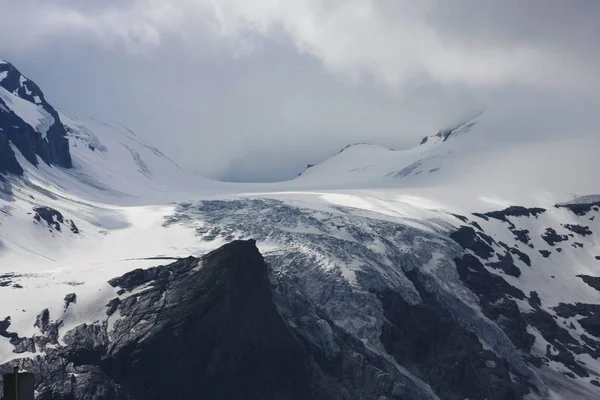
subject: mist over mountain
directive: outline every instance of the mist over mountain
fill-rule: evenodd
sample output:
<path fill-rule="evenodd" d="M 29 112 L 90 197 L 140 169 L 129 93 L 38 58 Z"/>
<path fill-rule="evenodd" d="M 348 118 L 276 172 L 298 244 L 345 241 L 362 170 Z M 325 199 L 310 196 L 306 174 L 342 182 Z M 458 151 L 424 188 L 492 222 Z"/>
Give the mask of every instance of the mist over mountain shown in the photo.
<path fill-rule="evenodd" d="M 231 183 L 198 176 L 124 125 L 93 119 L 72 117 L 52 107 L 38 86 L 5 61 L 0 66 L 0 124 L 2 183 L 0 204 L 0 371 L 7 372 L 16 366 L 36 374 L 37 399 L 137 399 L 190 398 L 198 394 L 215 399 L 517 399 L 596 398 L 600 393 L 600 294 L 600 199 L 598 181 L 591 172 L 599 169 L 600 137 L 571 123 L 569 134 L 527 137 L 524 127 L 545 126 L 535 121 L 507 120 L 505 110 L 490 108 L 448 128 L 433 132 L 405 150 L 368 143 L 351 144 L 287 181 L 267 183 Z"/>

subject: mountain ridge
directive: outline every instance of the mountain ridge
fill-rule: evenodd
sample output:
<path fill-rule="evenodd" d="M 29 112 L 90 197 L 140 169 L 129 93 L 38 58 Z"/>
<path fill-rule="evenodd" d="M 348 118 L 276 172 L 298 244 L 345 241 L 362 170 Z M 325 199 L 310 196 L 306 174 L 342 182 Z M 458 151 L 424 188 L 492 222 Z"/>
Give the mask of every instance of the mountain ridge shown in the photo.
<path fill-rule="evenodd" d="M 553 400 L 559 398 L 596 399 L 600 391 L 600 335 L 597 309 L 600 305 L 600 212 L 595 195 L 570 201 L 571 193 L 592 194 L 600 191 L 588 168 L 599 162 L 589 141 L 571 137 L 530 147 L 502 147 L 488 141 L 500 116 L 488 110 L 469 131 L 444 138 L 443 134 L 409 151 L 362 145 L 352 146 L 292 181 L 263 184 L 218 183 L 189 174 L 122 126 L 58 114 L 68 137 L 72 168 L 30 163 L 17 147 L 10 144 L 23 175 L 5 175 L 10 185 L 0 193 L 0 363 L 6 371 L 15 365 L 48 374 L 50 381 L 39 381 L 37 388 L 44 400 L 69 398 L 72 384 L 78 398 L 90 400 L 147 398 L 152 387 L 160 392 L 170 384 L 143 378 L 145 366 L 155 378 L 165 367 L 177 371 L 177 358 L 162 366 L 160 353 L 175 345 L 189 384 L 181 392 L 184 398 L 199 387 L 216 389 L 220 381 L 203 379 L 215 373 L 257 372 L 255 398 L 436 399 Z M 271 391 L 263 369 L 249 370 L 243 331 L 265 345 L 252 350 L 257 364 L 269 362 L 269 337 L 280 338 L 298 361 L 289 365 L 277 358 L 275 374 L 282 373 L 281 385 Z M 212 353 L 186 339 L 206 334 L 208 326 L 224 340 Z M 246 276 L 233 267 L 248 263 L 253 275 Z M 267 314 L 264 332 L 252 319 Z M 222 391 L 236 397 L 232 384 Z M 292 370 L 307 379 L 294 380 Z M 205 314 L 193 314 L 199 304 Z M 211 254 L 228 254 L 215 261 Z M 167 258 L 175 263 L 156 266 Z"/>
<path fill-rule="evenodd" d="M 39 87 L 32 81 L 23 76 L 12 64 L 4 61 L 0 63 L 0 155 L 0 173 L 10 173 L 18 175 L 23 174 L 23 168 L 16 162 L 14 151 L 10 145 L 15 146 L 31 164 L 38 165 L 38 157 L 47 164 L 53 164 L 66 168 L 71 168 L 72 164 L 66 131 L 56 110 L 48 103 Z"/>

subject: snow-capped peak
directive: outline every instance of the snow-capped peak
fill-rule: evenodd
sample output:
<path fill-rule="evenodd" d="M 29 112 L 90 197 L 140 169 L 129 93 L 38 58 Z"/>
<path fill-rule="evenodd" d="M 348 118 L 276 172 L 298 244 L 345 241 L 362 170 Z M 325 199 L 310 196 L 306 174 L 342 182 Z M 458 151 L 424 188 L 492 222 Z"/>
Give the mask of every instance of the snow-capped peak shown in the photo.
<path fill-rule="evenodd" d="M 452 137 L 456 137 L 464 134 L 470 131 L 477 123 L 479 117 L 483 114 L 483 110 L 482 112 L 477 113 L 474 117 L 470 118 L 465 121 L 450 127 L 442 129 L 435 134 L 436 135 L 426 136 L 421 140 L 420 145 L 430 144 L 437 144 L 445 141 Z"/>
<path fill-rule="evenodd" d="M 55 109 L 47 103 L 41 90 L 34 82 L 23 75 L 11 64 L 3 61 L 0 65 L 0 131 L 4 133 L 0 139 L 0 148 L 7 149 L 0 162 L 0 174 L 8 173 L 21 174 L 24 167 L 16 161 L 16 157 L 11 145 L 17 148 L 21 152 L 28 162 L 34 165 L 38 165 L 38 157 L 49 165 L 53 164 L 67 168 L 71 167 L 71 159 L 65 129 Z"/>

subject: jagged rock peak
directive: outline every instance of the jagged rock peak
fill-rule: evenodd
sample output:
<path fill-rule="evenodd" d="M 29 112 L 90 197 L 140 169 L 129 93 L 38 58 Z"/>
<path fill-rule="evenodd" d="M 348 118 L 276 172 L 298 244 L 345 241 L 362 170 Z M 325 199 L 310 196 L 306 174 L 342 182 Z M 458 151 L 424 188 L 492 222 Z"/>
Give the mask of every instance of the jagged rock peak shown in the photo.
<path fill-rule="evenodd" d="M 47 102 L 41 89 L 32 81 L 19 72 L 11 63 L 0 61 L 0 174 L 10 173 L 20 175 L 23 171 L 23 167 L 17 160 L 13 147 L 17 149 L 33 165 L 38 165 L 38 157 L 47 164 L 70 168 L 72 164 L 66 130 L 56 110 Z"/>

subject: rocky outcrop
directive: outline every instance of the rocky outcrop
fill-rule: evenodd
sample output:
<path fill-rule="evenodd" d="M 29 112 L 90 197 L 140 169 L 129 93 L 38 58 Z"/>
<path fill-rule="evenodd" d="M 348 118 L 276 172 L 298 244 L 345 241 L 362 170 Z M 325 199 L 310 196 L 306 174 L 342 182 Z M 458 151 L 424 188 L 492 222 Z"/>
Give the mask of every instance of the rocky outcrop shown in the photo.
<path fill-rule="evenodd" d="M 62 213 L 57 210 L 50 207 L 44 206 L 34 207 L 33 210 L 35 213 L 33 217 L 36 223 L 40 223 L 44 224 L 49 228 L 51 232 L 56 231 L 61 232 L 61 226 L 66 226 L 71 232 L 75 234 L 80 234 L 79 230 L 74 221 L 69 219 L 65 219 Z"/>
<path fill-rule="evenodd" d="M 0 322 L 0 334 L 10 338 L 17 352 L 36 351 L 37 358 L 14 360 L 28 370 L 50 377 L 37 385 L 41 399 L 115 399 L 192 398 L 200 392 L 210 398 L 321 399 L 550 399 L 553 393 L 584 399 L 597 398 L 595 359 L 600 359 L 598 307 L 588 294 L 597 283 L 594 277 L 583 275 L 568 282 L 583 293 L 563 296 L 560 305 L 544 284 L 565 274 L 552 262 L 545 262 L 537 250 L 515 238 L 513 232 L 531 228 L 531 243 L 546 245 L 538 235 L 549 225 L 560 232 L 564 225 L 554 224 L 543 212 L 515 209 L 503 220 L 488 216 L 475 224 L 465 216 L 455 216 L 462 226 L 432 224 L 429 231 L 369 216 L 359 216 L 342 207 L 313 211 L 270 199 L 225 200 L 180 203 L 173 215 L 166 216 L 164 226 L 189 223 L 201 240 L 235 241 L 203 257 L 182 258 L 169 265 L 133 271 L 109 281 L 117 294 L 106 303 L 101 319 L 61 331 L 61 340 L 55 341 L 61 321 L 43 311 L 38 318 L 40 333 L 29 339 L 11 331 L 10 319 Z M 586 251 L 564 245 L 562 254 L 552 252 L 554 260 L 566 255 L 586 258 L 594 235 L 581 235 Z M 64 300 L 67 313 L 79 313 L 86 300 L 79 291 L 75 299 L 61 291 L 58 301 Z M 277 245 L 277 250 L 261 256 L 253 241 L 234 240 L 249 237 Z"/>
<path fill-rule="evenodd" d="M 252 240 L 232 242 L 200 259 L 189 257 L 165 266 L 143 270 L 135 270 L 109 282 L 120 291 L 119 300 L 111 301 L 106 309 L 111 318 L 105 323 L 81 324 L 64 335 L 64 346 L 45 347 L 46 356 L 17 360 L 21 367 L 36 373 L 38 398 L 47 400 L 62 399 L 190 399 L 199 396 L 214 399 L 373 399 L 388 398 L 435 399 L 433 395 L 402 375 L 391 362 L 367 349 L 363 343 L 332 325 L 328 329 L 334 351 L 328 352 L 315 345 L 306 334 L 300 334 L 287 324 L 275 305 L 267 265 Z M 40 315 L 36 326 L 46 333 L 51 325 L 48 313 L 45 309 Z M 304 324 L 312 318 L 321 329 L 330 323 L 305 309 Z M 8 370 L 11 366 L 5 365 L 0 370 Z"/>
<path fill-rule="evenodd" d="M 34 82 L 26 78 L 10 63 L 0 62 L 0 174 L 12 173 L 17 175 L 23 172 L 22 166 L 18 162 L 11 145 L 15 146 L 32 165 L 38 165 L 38 157 L 46 163 L 68 168 L 72 166 L 66 129 L 61 122 L 58 113 L 45 99 L 41 90 Z M 19 112 L 21 107 L 15 106 L 15 102 L 22 102 L 28 107 L 43 116 L 41 126 L 31 126 L 32 122 Z"/>

